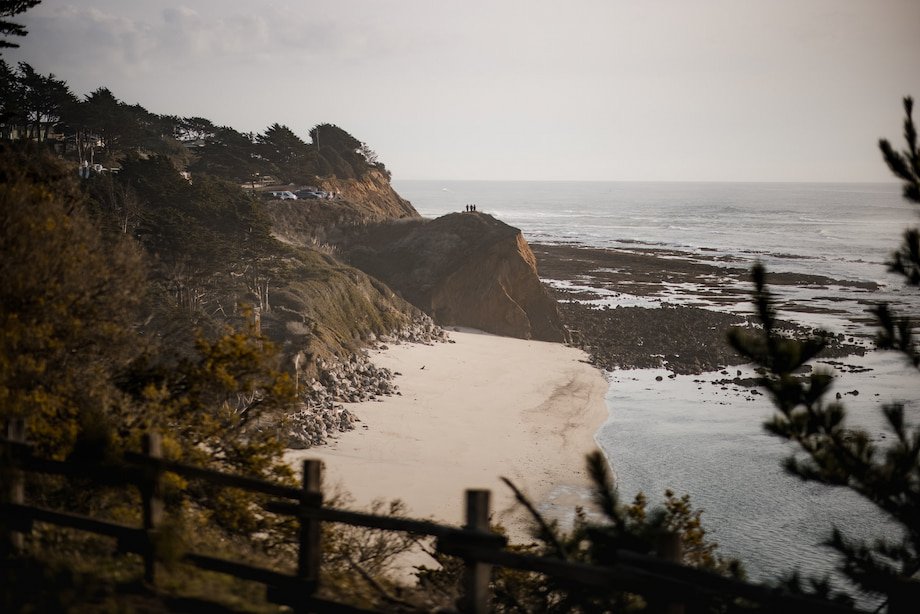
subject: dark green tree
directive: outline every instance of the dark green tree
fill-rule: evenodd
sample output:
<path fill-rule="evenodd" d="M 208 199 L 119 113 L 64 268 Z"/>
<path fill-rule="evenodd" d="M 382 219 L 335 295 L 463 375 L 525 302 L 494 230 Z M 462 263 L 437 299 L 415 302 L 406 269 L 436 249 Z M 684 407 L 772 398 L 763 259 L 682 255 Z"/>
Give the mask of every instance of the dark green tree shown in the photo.
<path fill-rule="evenodd" d="M 310 130 L 310 136 L 314 144 L 320 147 L 329 147 L 340 153 L 351 151 L 357 151 L 362 148 L 363 143 L 341 128 L 333 124 L 319 124 Z"/>
<path fill-rule="evenodd" d="M 367 170 L 373 166 L 384 168 L 377 160 L 376 154 L 366 145 L 338 126 L 331 124 L 320 124 L 311 129 L 310 133 L 314 147 L 330 166 L 334 174 L 340 178 L 362 178 Z"/>
<path fill-rule="evenodd" d="M 24 112 L 22 108 L 23 96 L 20 80 L 16 70 L 0 58 L 0 138 L 11 139 L 15 129 L 25 124 Z"/>
<path fill-rule="evenodd" d="M 343 179 L 355 179 L 357 176 L 355 169 L 338 151 L 325 145 L 320 148 L 320 155 L 330 166 L 334 175 L 338 178 Z"/>
<path fill-rule="evenodd" d="M 0 286 L 0 410 L 1 418 L 25 417 L 31 437 L 47 455 L 68 455 L 89 425 L 96 422 L 99 415 L 120 406 L 124 400 L 108 375 L 130 362 L 137 345 L 132 326 L 140 298 L 144 295 L 144 276 L 137 249 L 124 240 L 112 244 L 102 238 L 84 209 L 82 196 L 74 182 L 75 175 L 36 146 L 25 144 L 0 145 L 0 270 L 4 281 Z"/>
<path fill-rule="evenodd" d="M 239 184 L 254 183 L 263 176 L 278 174 L 277 167 L 261 155 L 263 146 L 256 142 L 253 135 L 241 133 L 229 127 L 223 126 L 214 126 L 209 121 L 199 118 L 183 120 L 181 130 L 183 139 L 194 138 L 201 141 L 192 151 L 193 157 L 188 169 L 195 175 L 202 173 L 213 175 Z"/>
<path fill-rule="evenodd" d="M 846 425 L 844 405 L 829 397 L 833 378 L 829 372 L 816 368 L 807 377 L 798 374 L 826 345 L 823 334 L 807 339 L 791 338 L 778 330 L 774 300 L 768 289 L 765 269 L 759 264 L 753 268 L 754 301 L 762 328 L 754 333 L 735 328 L 729 335 L 732 346 L 764 370 L 759 382 L 768 392 L 778 412 L 765 426 L 770 433 L 795 443 L 801 454 L 789 457 L 785 465 L 787 470 L 801 479 L 848 488 L 870 501 L 901 528 L 901 534 L 880 535 L 873 543 L 861 542 L 845 536 L 845 529 L 835 528 L 827 543 L 841 554 L 841 570 L 861 590 L 882 595 L 902 595 L 905 585 L 920 572 L 920 426 L 908 424 L 903 403 L 888 403 L 881 408 L 893 436 L 889 445 L 880 447 L 866 431 Z M 920 202 L 918 183 L 920 164 L 916 143 L 916 132 L 911 115 L 912 100 L 905 98 L 907 151 L 897 154 L 886 140 L 881 142 L 881 150 L 892 172 L 905 182 L 904 195 L 910 202 Z M 885 304 L 875 308 L 880 324 L 879 347 L 901 350 L 915 367 L 919 364 L 917 348 L 911 337 L 912 325 L 908 319 L 894 317 Z M 903 275 L 911 285 L 918 286 L 917 269 L 916 229 L 907 232 L 904 246 L 891 258 L 890 269 Z M 827 586 L 813 580 L 811 590 L 827 593 Z M 792 576 L 791 584 L 799 584 L 799 578 Z"/>
<path fill-rule="evenodd" d="M 132 107 L 118 100 L 108 88 L 100 87 L 89 94 L 67 117 L 67 121 L 78 133 L 78 142 L 85 144 L 81 150 L 81 158 L 90 161 L 103 154 L 112 162 L 120 155 L 131 149 L 143 148 L 154 140 L 148 137 L 157 137 L 158 128 L 153 120 L 154 116 L 138 105 Z M 95 151 L 97 141 L 101 146 L 102 151 Z M 172 128 L 162 128 L 166 131 Z"/>
<path fill-rule="evenodd" d="M 25 27 L 20 24 L 8 20 L 18 15 L 39 4 L 42 0 L 0 0 L 0 49 L 5 48 L 16 48 L 20 45 L 6 39 L 11 36 L 17 36 L 21 37 L 27 34 Z"/>
<path fill-rule="evenodd" d="M 214 137 L 218 129 L 210 120 L 200 117 L 190 117 L 188 118 L 174 118 L 175 128 L 175 137 L 181 141 L 188 141 L 207 140 Z"/>
<path fill-rule="evenodd" d="M 163 431 L 168 454 L 197 464 L 277 479 L 289 476 L 275 429 L 255 428 L 269 416 L 278 425 L 295 398 L 292 379 L 280 369 L 280 357 L 270 342 L 250 328 L 232 329 L 225 325 L 209 335 L 199 332 L 183 344 L 159 343 L 159 334 L 139 335 L 149 320 L 145 296 L 159 289 L 150 283 L 140 246 L 129 235 L 100 233 L 98 211 L 91 215 L 84 190 L 72 170 L 34 143 L 0 144 L 0 304 L 0 424 L 11 418 L 24 418 L 28 436 L 42 456 L 115 460 L 124 449 L 138 449 L 141 431 L 153 428 Z M 211 197 L 190 193 L 194 206 L 185 219 L 198 223 L 191 230 L 207 230 L 229 242 L 247 243 L 243 234 L 268 236 L 268 226 L 249 216 L 252 200 L 242 194 L 234 205 L 224 205 L 233 192 L 203 185 L 195 188 Z M 203 489 L 188 491 L 187 496 L 211 511 L 214 521 L 234 530 L 261 530 L 267 527 L 251 510 L 245 497 Z M 156 159 L 145 170 L 177 178 L 177 186 L 165 198 L 186 196 L 179 188 L 193 189 L 169 164 L 157 166 Z M 239 261 L 249 246 L 242 245 L 230 260 Z M 86 505 L 118 504 L 122 496 Z M 169 188 L 169 182 L 161 178 L 159 186 Z"/>
<path fill-rule="evenodd" d="M 917 142 L 917 130 L 912 118 L 913 102 L 912 97 L 906 97 L 903 102 L 905 111 L 904 132 L 906 147 L 902 152 L 896 152 L 887 140 L 881 138 L 879 145 L 885 161 L 894 175 L 903 181 L 903 195 L 906 201 L 920 206 L 920 153 Z M 920 354 L 913 339 L 914 324 L 911 318 L 893 314 L 887 305 L 881 304 L 874 309 L 880 325 L 880 331 L 878 341 L 880 347 L 901 351 L 909 358 L 914 367 L 920 368 Z M 898 250 L 892 254 L 888 264 L 890 271 L 898 274 L 905 278 L 907 284 L 914 287 L 920 287 L 920 230 L 915 228 L 904 231 L 902 244 Z"/>
<path fill-rule="evenodd" d="M 260 154 L 277 168 L 283 181 L 299 183 L 309 181 L 314 176 L 308 163 L 309 158 L 308 145 L 286 126 L 275 123 L 267 128 L 264 133 L 257 138 L 261 146 Z"/>
<path fill-rule="evenodd" d="M 56 79 L 54 74 L 42 75 L 36 72 L 32 66 L 24 62 L 19 62 L 19 104 L 21 117 L 26 128 L 28 138 L 38 141 L 47 140 L 52 127 L 61 121 L 67 111 L 77 104 L 77 99 L 63 80 Z"/>

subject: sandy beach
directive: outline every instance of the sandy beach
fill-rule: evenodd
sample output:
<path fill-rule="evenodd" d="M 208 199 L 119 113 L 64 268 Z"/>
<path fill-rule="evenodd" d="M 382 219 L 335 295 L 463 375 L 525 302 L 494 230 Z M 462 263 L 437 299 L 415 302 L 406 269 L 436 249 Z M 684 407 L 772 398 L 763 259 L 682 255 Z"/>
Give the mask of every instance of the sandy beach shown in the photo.
<path fill-rule="evenodd" d="M 588 364 L 584 352 L 558 344 L 499 337 L 470 330 L 450 331 L 452 342 L 432 345 L 404 344 L 371 353 L 376 365 L 394 370 L 401 394 L 381 401 L 347 405 L 360 419 L 358 430 L 342 434 L 328 445 L 289 452 L 286 458 L 297 465 L 302 458 L 319 458 L 325 462 L 324 484 L 327 491 L 345 490 L 354 498 L 354 506 L 360 508 L 377 499 L 403 499 L 411 516 L 462 525 L 464 488 L 491 489 L 493 518 L 508 529 L 513 542 L 527 541 L 528 520 L 499 476 L 507 476 L 538 503 L 560 493 L 583 490 L 587 481 L 583 456 L 596 448 L 594 435 L 609 416 L 604 399 L 608 386 L 600 371 Z"/>

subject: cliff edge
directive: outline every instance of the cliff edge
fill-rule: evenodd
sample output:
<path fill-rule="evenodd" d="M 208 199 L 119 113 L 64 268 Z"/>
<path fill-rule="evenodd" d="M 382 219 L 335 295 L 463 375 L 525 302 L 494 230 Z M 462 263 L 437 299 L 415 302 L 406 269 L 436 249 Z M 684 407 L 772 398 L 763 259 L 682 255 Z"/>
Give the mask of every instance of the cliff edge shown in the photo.
<path fill-rule="evenodd" d="M 274 237 L 287 244 L 310 247 L 341 242 L 345 234 L 350 234 L 351 228 L 384 221 L 421 217 L 410 202 L 399 196 L 383 172 L 370 168 L 361 179 L 344 179 L 328 177 L 318 181 L 318 187 L 329 193 L 337 194 L 334 200 L 317 199 L 283 200 L 266 201 L 263 206 L 270 220 Z"/>
<path fill-rule="evenodd" d="M 519 230 L 483 213 L 454 213 L 432 220 L 413 218 L 365 226 L 360 232 L 352 234 L 342 247 L 345 256 L 352 265 L 383 281 L 407 300 L 433 317 L 442 326 L 458 325 L 472 327 L 496 334 L 521 338 L 560 342 L 565 340 L 565 332 L 556 304 L 539 281 L 535 257 Z"/>
<path fill-rule="evenodd" d="M 382 172 L 373 168 L 367 170 L 360 179 L 341 179 L 333 176 L 320 180 L 320 187 L 327 192 L 336 193 L 347 202 L 356 206 L 356 210 L 361 212 L 365 219 L 379 220 L 388 218 L 397 219 L 420 216 L 410 202 L 399 195 L 392 186 L 387 176 Z"/>

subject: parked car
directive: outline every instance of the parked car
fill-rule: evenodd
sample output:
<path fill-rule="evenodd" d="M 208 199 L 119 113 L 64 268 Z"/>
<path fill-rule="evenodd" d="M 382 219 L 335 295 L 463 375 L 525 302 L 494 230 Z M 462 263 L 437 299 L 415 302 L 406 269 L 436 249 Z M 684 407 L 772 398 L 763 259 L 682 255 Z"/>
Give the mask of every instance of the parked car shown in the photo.
<path fill-rule="evenodd" d="M 318 199 L 323 198 L 322 194 L 316 191 L 303 189 L 305 190 L 299 190 L 295 192 L 296 196 L 301 199 Z"/>
<path fill-rule="evenodd" d="M 290 191 L 271 191 L 270 194 L 272 198 L 284 200 L 297 200 L 299 197 Z"/>

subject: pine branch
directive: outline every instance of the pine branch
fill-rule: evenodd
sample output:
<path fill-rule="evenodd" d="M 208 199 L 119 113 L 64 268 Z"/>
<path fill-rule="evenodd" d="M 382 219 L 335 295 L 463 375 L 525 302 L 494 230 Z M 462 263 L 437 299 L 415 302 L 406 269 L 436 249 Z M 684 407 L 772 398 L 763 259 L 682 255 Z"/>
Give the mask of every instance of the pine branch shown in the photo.
<path fill-rule="evenodd" d="M 624 521 L 618 510 L 618 499 L 616 491 L 613 487 L 606 460 L 599 451 L 595 451 L 587 456 L 586 460 L 588 472 L 594 487 L 593 498 L 596 505 L 614 524 L 619 531 L 624 529 Z"/>
<path fill-rule="evenodd" d="M 905 355 L 912 366 L 920 370 L 920 349 L 913 339 L 913 321 L 905 317 L 896 317 L 891 311 L 888 305 L 881 302 L 870 310 L 876 318 L 879 329 L 876 335 L 876 345 L 881 349 L 887 349 L 899 351 Z"/>
<path fill-rule="evenodd" d="M 904 134 L 907 147 L 905 154 L 910 161 L 916 185 L 916 181 L 920 176 L 920 153 L 918 153 L 917 140 L 917 131 L 912 118 L 913 100 L 910 96 L 906 96 L 903 101 L 905 111 Z M 920 199 L 913 199 L 919 203 Z"/>
<path fill-rule="evenodd" d="M 516 499 L 530 514 L 537 524 L 538 530 L 538 538 L 545 543 L 549 544 L 556 553 L 557 557 L 563 560 L 568 559 L 565 549 L 559 540 L 558 536 L 553 523 L 548 522 L 539 512 L 525 495 L 506 477 L 499 478 L 511 489 L 514 494 Z"/>

